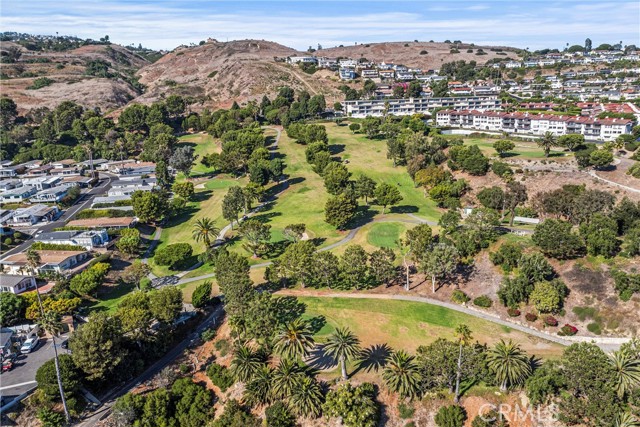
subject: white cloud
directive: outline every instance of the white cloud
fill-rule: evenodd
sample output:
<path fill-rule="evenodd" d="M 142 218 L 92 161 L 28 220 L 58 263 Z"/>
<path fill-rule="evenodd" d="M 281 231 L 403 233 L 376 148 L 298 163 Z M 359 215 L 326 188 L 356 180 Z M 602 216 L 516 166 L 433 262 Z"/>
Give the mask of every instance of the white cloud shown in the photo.
<path fill-rule="evenodd" d="M 343 3 L 331 2 L 324 4 L 324 13 L 313 14 L 295 10 L 294 2 L 272 7 L 273 11 L 267 13 L 268 4 L 253 9 L 239 1 L 238 7 L 219 7 L 219 3 L 170 3 L 166 2 L 152 3 L 79 2 L 71 1 L 63 9 L 48 2 L 38 8 L 29 2 L 10 0 L 1 2 L 2 27 L 6 30 L 44 34 L 60 33 L 95 38 L 109 34 L 112 41 L 125 44 L 138 43 L 151 47 L 167 49 L 212 37 L 220 40 L 253 38 L 271 40 L 300 49 L 319 43 L 326 47 L 337 45 L 380 41 L 460 39 L 478 44 L 500 41 L 502 45 L 536 48 L 549 47 L 562 47 L 566 43 L 581 43 L 588 36 L 596 43 L 622 40 L 629 44 L 639 44 L 640 6 L 637 2 L 617 3 L 581 3 L 577 2 L 545 3 L 514 9 L 506 6 L 513 4 L 500 2 L 475 4 L 461 3 L 457 7 L 448 5 L 428 7 L 425 14 L 416 12 L 416 7 L 396 7 L 391 3 L 389 9 L 407 12 L 368 12 L 364 2 L 357 15 L 351 9 L 341 13 Z M 428 12 L 436 10 L 456 12 L 434 16 Z"/>

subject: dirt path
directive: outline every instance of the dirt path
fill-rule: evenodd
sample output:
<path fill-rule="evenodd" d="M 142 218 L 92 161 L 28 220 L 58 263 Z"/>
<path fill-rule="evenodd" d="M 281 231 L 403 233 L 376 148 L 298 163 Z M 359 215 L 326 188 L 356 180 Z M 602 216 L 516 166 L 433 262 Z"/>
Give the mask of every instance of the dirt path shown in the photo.
<path fill-rule="evenodd" d="M 393 300 L 408 301 L 431 304 L 460 312 L 495 323 L 550 341 L 566 346 L 570 345 L 575 342 L 594 342 L 604 350 L 608 351 L 617 350 L 622 343 L 629 341 L 629 338 L 583 337 L 584 336 L 561 337 L 510 321 L 501 318 L 494 314 L 463 306 L 426 297 L 406 295 L 337 292 L 329 291 L 331 292 L 305 289 L 298 289 L 294 290 L 286 289 L 276 292 L 277 295 L 283 295 L 299 297 L 303 296 L 325 298 L 340 298 L 373 299 Z"/>
<path fill-rule="evenodd" d="M 314 88 L 300 75 L 297 72 L 290 68 L 278 63 L 274 63 L 271 65 L 274 65 L 280 69 L 281 70 L 294 77 L 302 83 L 309 91 L 312 95 L 317 95 L 318 91 Z"/>

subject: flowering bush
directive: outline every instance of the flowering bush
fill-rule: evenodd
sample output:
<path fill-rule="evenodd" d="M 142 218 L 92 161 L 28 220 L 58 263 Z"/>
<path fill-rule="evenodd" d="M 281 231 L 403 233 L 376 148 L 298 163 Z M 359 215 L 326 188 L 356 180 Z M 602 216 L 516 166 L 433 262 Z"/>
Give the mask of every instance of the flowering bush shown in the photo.
<path fill-rule="evenodd" d="M 566 336 L 571 336 L 575 335 L 578 331 L 578 329 L 574 326 L 569 324 L 565 324 L 560 330 L 557 335 Z"/>
<path fill-rule="evenodd" d="M 545 325 L 550 326 L 558 326 L 558 321 L 552 316 L 546 316 L 544 319 L 544 321 Z"/>
<path fill-rule="evenodd" d="M 532 322 L 536 321 L 538 317 L 537 316 L 536 314 L 532 313 L 526 313 L 525 317 L 527 321 Z"/>
<path fill-rule="evenodd" d="M 521 315 L 521 311 L 517 309 L 513 308 L 509 308 L 507 311 L 508 315 L 512 317 L 517 317 Z"/>

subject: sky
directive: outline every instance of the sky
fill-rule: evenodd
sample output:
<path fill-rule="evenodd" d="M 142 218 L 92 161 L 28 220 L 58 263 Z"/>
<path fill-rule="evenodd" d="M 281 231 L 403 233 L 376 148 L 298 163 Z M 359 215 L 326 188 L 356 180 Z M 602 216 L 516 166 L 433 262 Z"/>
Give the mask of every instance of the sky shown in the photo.
<path fill-rule="evenodd" d="M 568 44 L 583 44 L 587 37 L 592 38 L 594 48 L 602 43 L 640 44 L 640 0 L 549 0 L 527 1 L 520 0 L 466 1 L 451 0 L 429 1 L 332 1 L 234 1 L 136 0 L 1 0 L 0 5 L 0 30 L 49 35 L 61 34 L 96 39 L 108 34 L 111 41 L 125 45 L 141 43 L 145 47 L 170 50 L 182 44 L 188 44 L 211 38 L 221 41 L 243 39 L 264 39 L 302 50 L 319 45 L 328 47 L 387 41 L 443 41 L 447 39 L 486 45 L 510 46 L 534 50 L 545 48 L 563 48 Z"/>

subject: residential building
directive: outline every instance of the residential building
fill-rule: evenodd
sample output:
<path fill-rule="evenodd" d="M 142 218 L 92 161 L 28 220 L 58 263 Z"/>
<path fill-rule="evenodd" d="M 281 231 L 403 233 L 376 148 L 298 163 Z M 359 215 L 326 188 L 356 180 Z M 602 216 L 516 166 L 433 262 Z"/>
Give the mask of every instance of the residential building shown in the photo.
<path fill-rule="evenodd" d="M 456 127 L 487 131 L 537 135 L 539 136 L 549 132 L 557 136 L 569 134 L 584 134 L 585 139 L 607 141 L 615 140 L 619 135 L 631 133 L 633 121 L 624 119 L 601 119 L 582 116 L 570 116 L 543 114 L 535 114 L 518 112 L 514 113 L 464 110 L 441 110 L 436 115 L 436 122 L 437 126 Z"/>
<path fill-rule="evenodd" d="M 345 111 L 349 117 L 363 118 L 369 116 L 383 116 L 384 114 L 399 115 L 427 114 L 432 110 L 436 108 L 470 109 L 483 111 L 488 110 L 499 110 L 501 107 L 501 102 L 499 98 L 495 96 L 489 96 L 483 97 L 479 96 L 467 97 L 459 97 L 432 98 L 428 97 L 400 99 L 386 99 L 356 100 L 344 101 Z"/>
<path fill-rule="evenodd" d="M 371 79 L 379 77 L 378 76 L 378 70 L 374 69 L 362 69 L 360 73 L 363 78 Z"/>
<path fill-rule="evenodd" d="M 108 196 L 124 196 L 122 195 L 130 196 L 136 191 L 150 191 L 154 189 L 156 185 L 156 178 L 140 178 L 142 179 L 120 180 L 112 182 L 111 188 L 108 192 Z"/>
<path fill-rule="evenodd" d="M 131 200 L 131 195 L 119 195 L 121 196 L 116 196 L 96 197 L 93 199 L 91 207 L 92 209 L 98 206 L 113 205 L 118 202 Z M 121 209 L 132 210 L 132 206 L 122 206 Z"/>
<path fill-rule="evenodd" d="M 70 187 L 67 185 L 59 185 L 52 188 L 48 188 L 41 191 L 30 197 L 30 201 L 34 202 L 55 203 L 59 202 L 66 197 L 69 191 Z"/>
<path fill-rule="evenodd" d="M 324 68 L 334 70 L 338 69 L 338 65 L 337 58 L 333 58 L 321 57 L 316 59 L 318 59 L 318 65 L 320 68 Z"/>
<path fill-rule="evenodd" d="M 30 186 L 23 186 L 8 190 L 0 193 L 0 201 L 4 203 L 19 203 L 24 201 L 28 199 L 37 192 L 37 188 Z"/>
<path fill-rule="evenodd" d="M 395 71 L 391 69 L 387 70 L 379 70 L 379 75 L 381 78 L 388 79 L 394 79 L 395 77 Z"/>
<path fill-rule="evenodd" d="M 26 169 L 21 165 L 18 165 L 16 166 L 4 166 L 0 167 L 0 179 L 5 178 L 13 178 L 17 176 L 17 175 Z"/>
<path fill-rule="evenodd" d="M 66 275 L 77 273 L 86 267 L 88 263 L 84 262 L 92 257 L 88 251 L 68 251 L 46 250 L 38 250 L 37 252 L 40 257 L 40 263 L 36 268 L 36 272 L 41 274 L 50 273 L 58 273 Z M 20 253 L 11 255 L 0 260 L 0 264 L 8 274 L 19 275 L 24 275 L 29 274 L 30 269 L 26 251 Z"/>
<path fill-rule="evenodd" d="M 16 275 L 0 274 L 0 291 L 5 292 L 9 292 L 15 294 L 19 294 L 26 291 L 31 290 L 36 288 L 36 280 L 34 276 Z"/>
<path fill-rule="evenodd" d="M 114 173 L 121 176 L 138 176 L 155 174 L 155 162 L 143 162 L 135 161 L 128 163 L 120 163 L 116 165 L 112 168 L 110 170 Z"/>
<path fill-rule="evenodd" d="M 352 59 L 340 59 L 342 60 L 338 61 L 338 64 L 340 68 L 356 68 L 358 65 L 357 61 Z"/>
<path fill-rule="evenodd" d="M 7 225 L 18 226 L 29 226 L 43 222 L 48 222 L 54 220 L 59 215 L 60 211 L 56 206 L 49 206 L 40 204 L 36 204 L 28 207 L 15 209 L 11 218 L 6 221 Z"/>
<path fill-rule="evenodd" d="M 31 186 L 35 187 L 38 191 L 42 191 L 42 190 L 54 187 L 59 184 L 62 180 L 62 178 L 54 176 L 40 176 L 26 179 L 22 179 L 21 181 L 23 185 Z"/>
<path fill-rule="evenodd" d="M 340 68 L 339 73 L 340 79 L 345 80 L 351 80 L 355 78 L 356 76 L 354 69 L 350 68 Z"/>
<path fill-rule="evenodd" d="M 138 219 L 132 216 L 130 217 L 102 218 L 92 218 L 73 220 L 67 223 L 68 226 L 77 227 L 84 227 L 92 229 L 98 228 L 113 229 L 121 229 L 133 227 Z"/>
<path fill-rule="evenodd" d="M 77 231 L 79 230 L 63 231 L 57 231 L 39 234 L 35 238 L 35 242 L 40 242 L 59 245 L 72 245 L 81 246 L 88 250 L 93 250 L 98 247 L 104 247 L 110 239 L 105 228 L 99 230 Z"/>
<path fill-rule="evenodd" d="M 287 62 L 290 63 L 295 64 L 299 63 L 312 64 L 317 64 L 318 60 L 315 57 L 311 56 L 293 56 L 287 58 Z"/>

